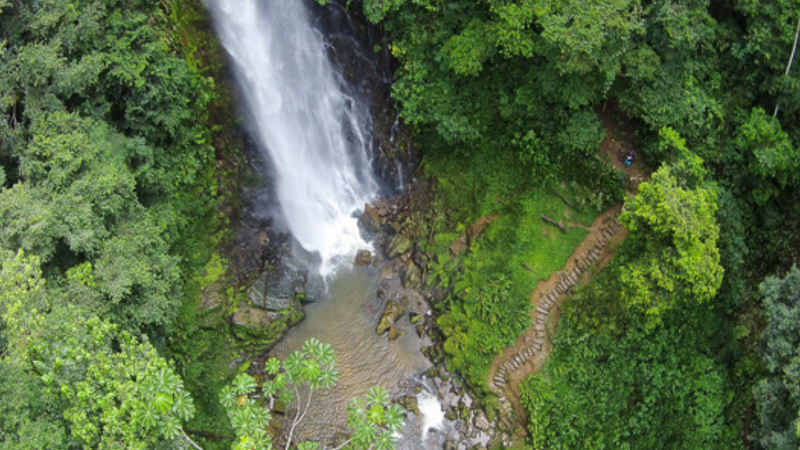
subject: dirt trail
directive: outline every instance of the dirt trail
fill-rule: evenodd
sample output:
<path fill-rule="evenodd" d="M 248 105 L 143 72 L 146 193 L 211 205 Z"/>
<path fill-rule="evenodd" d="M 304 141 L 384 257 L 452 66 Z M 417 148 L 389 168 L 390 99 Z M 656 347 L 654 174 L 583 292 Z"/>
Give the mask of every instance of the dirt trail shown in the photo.
<path fill-rule="evenodd" d="M 546 280 L 539 282 L 531 297 L 531 327 L 519 337 L 513 345 L 505 349 L 491 364 L 487 382 L 490 389 L 498 395 L 500 408 L 499 420 L 506 430 L 512 430 L 518 438 L 527 434 L 524 425 L 526 414 L 521 404 L 519 386 L 525 377 L 539 370 L 546 360 L 551 348 L 551 337 L 555 334 L 560 314 L 560 306 L 573 286 L 587 282 L 593 273 L 603 268 L 627 235 L 628 230 L 621 226 L 617 220 L 622 208 L 621 202 L 606 211 L 595 219 L 586 238 L 574 251 L 563 268 Z M 633 126 L 615 104 L 609 103 L 606 108 L 597 111 L 607 132 L 606 137 L 601 144 L 600 152 L 608 157 L 613 167 L 625 171 L 629 176 L 628 194 L 636 193 L 640 183 L 648 179 L 647 166 L 641 154 L 637 153 L 632 167 L 626 167 L 624 162 L 625 156 L 630 150 L 638 147 L 634 134 Z M 504 445 L 510 446 L 514 436 L 504 436 Z"/>
<path fill-rule="evenodd" d="M 507 414 L 513 410 L 521 418 L 525 413 L 519 399 L 519 383 L 528 375 L 538 370 L 545 361 L 550 349 L 550 335 L 555 332 L 560 305 L 572 287 L 581 282 L 595 270 L 602 268 L 627 234 L 627 230 L 616 221 L 621 209 L 620 203 L 597 217 L 589 229 L 589 233 L 582 243 L 574 251 L 563 268 L 538 284 L 531 296 L 531 327 L 518 338 L 514 345 L 506 348 L 501 355 L 494 359 L 489 371 L 489 387 L 499 396 L 501 406 Z M 507 425 L 511 425 L 511 419 L 507 419 Z"/>

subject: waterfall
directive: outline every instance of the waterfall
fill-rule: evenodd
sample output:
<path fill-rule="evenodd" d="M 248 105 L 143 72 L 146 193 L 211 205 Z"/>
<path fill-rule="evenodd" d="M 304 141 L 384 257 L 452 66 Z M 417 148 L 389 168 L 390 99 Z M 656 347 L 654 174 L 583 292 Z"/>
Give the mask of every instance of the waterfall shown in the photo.
<path fill-rule="evenodd" d="M 222 43 L 229 54 L 258 143 L 271 162 L 281 215 L 293 236 L 308 252 L 318 252 L 322 259 L 321 273 L 326 276 L 346 256 L 350 262 L 357 249 L 369 246 L 361 239 L 354 213 L 374 198 L 377 188 L 370 169 L 371 143 L 369 115 L 357 100 L 343 92 L 344 84 L 328 58 L 328 49 L 321 33 L 312 26 L 304 0 L 206 0 Z"/>

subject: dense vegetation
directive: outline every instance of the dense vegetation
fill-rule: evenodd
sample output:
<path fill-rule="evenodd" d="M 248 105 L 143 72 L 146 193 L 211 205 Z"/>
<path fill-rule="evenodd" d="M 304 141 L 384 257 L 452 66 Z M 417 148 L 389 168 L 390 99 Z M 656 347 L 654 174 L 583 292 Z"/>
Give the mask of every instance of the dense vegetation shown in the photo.
<path fill-rule="evenodd" d="M 428 173 L 445 181 L 439 189 L 443 196 L 462 193 L 444 230 L 456 233 L 480 217 L 499 213 L 513 221 L 520 235 L 486 236 L 458 268 L 439 326 L 452 337 L 467 330 L 466 343 L 450 353 L 449 361 L 473 386 L 481 387 L 481 370 L 499 347 L 470 350 L 469 342 L 508 344 L 520 329 L 515 325 L 526 288 L 508 272 L 528 250 L 513 245 L 520 236 L 532 231 L 520 211 L 531 194 L 556 181 L 577 181 L 591 193 L 615 199 L 618 177 L 607 176 L 597 155 L 604 109 L 617 104 L 636 128 L 639 146 L 654 174 L 627 203 L 622 221 L 632 232 L 606 271 L 568 302 L 551 358 L 543 371 L 523 384 L 524 401 L 530 416 L 530 444 L 537 448 L 730 448 L 735 446 L 797 448 L 797 392 L 790 382 L 798 343 L 791 317 L 799 299 L 792 288 L 794 274 L 780 279 L 798 257 L 798 148 L 800 144 L 800 77 L 791 65 L 798 31 L 797 2 L 630 0 L 569 1 L 505 0 L 466 1 L 418 0 L 361 0 L 366 16 L 386 29 L 397 65 L 393 94 L 424 151 Z M 498 335 L 486 337 L 486 327 Z M 491 327 L 499 321 L 509 328 Z"/>
<path fill-rule="evenodd" d="M 797 388 L 800 296 L 797 260 L 800 247 L 800 75 L 791 66 L 799 29 L 797 1 L 562 0 L 360 0 L 367 19 L 384 27 L 396 65 L 393 96 L 424 153 L 425 171 L 439 181 L 424 246 L 430 256 L 429 281 L 445 291 L 438 318 L 449 366 L 482 394 L 489 361 L 528 325 L 528 295 L 535 283 L 559 268 L 585 233 L 578 226 L 555 238 L 543 236 L 539 214 L 586 224 L 623 194 L 625 176 L 611 169 L 596 150 L 606 134 L 600 118 L 608 106 L 621 108 L 638 131 L 638 141 L 653 175 L 627 203 L 621 220 L 631 233 L 609 266 L 567 302 L 550 361 L 521 386 L 533 448 L 797 448 L 800 392 Z M 224 435 L 223 442 L 204 442 L 206 448 L 229 445 L 224 438 L 235 434 L 241 447 L 272 445 L 262 426 L 269 420 L 251 399 L 255 381 L 242 374 L 223 390 L 228 373 L 214 358 L 215 341 L 197 324 L 196 297 L 205 280 L 198 277 L 216 245 L 213 119 L 208 115 L 218 92 L 208 72 L 216 62 L 198 57 L 211 43 L 188 22 L 201 6 L 189 0 L 0 0 L 0 265 L 0 448 L 160 448 L 188 446 L 187 425 Z M 331 359 L 323 346 L 312 344 L 295 360 L 268 364 L 276 392 L 259 392 L 269 399 L 291 381 L 329 385 Z M 376 391 L 351 406 L 352 423 L 366 446 L 379 437 L 387 447 L 399 413 L 388 407 L 385 393 Z M 481 218 L 494 221 L 464 253 L 452 252 L 453 243 Z M 570 217 L 549 191 L 555 189 L 581 208 Z"/>
<path fill-rule="evenodd" d="M 216 159 L 208 111 L 218 93 L 207 60 L 202 64 L 193 51 L 203 37 L 194 33 L 184 13 L 200 6 L 189 2 L 48 0 L 25 2 L 0 1 L 0 115 L 0 267 L 3 275 L 0 281 L 0 395 L 4 399 L 0 421 L 0 448 L 116 448 L 124 443 L 128 448 L 140 448 L 174 439 L 178 425 L 193 415 L 195 408 L 176 370 L 190 382 L 189 391 L 200 392 L 225 376 L 199 377 L 183 363 L 178 368 L 168 361 L 193 329 L 194 280 L 216 246 L 216 181 L 213 170 Z M 180 355 L 184 361 L 199 356 L 188 352 Z"/>

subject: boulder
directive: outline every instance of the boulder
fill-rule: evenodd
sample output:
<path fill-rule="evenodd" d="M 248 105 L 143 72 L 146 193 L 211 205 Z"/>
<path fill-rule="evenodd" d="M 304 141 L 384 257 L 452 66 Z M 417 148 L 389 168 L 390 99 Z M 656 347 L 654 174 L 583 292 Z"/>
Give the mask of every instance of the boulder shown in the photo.
<path fill-rule="evenodd" d="M 286 415 L 286 404 L 282 401 L 280 399 L 276 399 L 273 404 L 271 410 L 274 414 L 275 413 L 282 415 Z"/>
<path fill-rule="evenodd" d="M 235 326 L 258 327 L 263 327 L 271 325 L 274 321 L 278 319 L 279 314 L 275 312 L 266 311 L 262 309 L 246 306 L 241 308 L 232 315 L 232 322 Z"/>
<path fill-rule="evenodd" d="M 421 284 L 422 276 L 422 272 L 417 265 L 413 262 L 409 262 L 403 277 L 402 280 L 402 284 L 404 288 L 412 288 L 417 287 Z"/>
<path fill-rule="evenodd" d="M 379 231 L 382 222 L 379 214 L 377 210 L 368 204 L 366 204 L 365 207 L 364 212 L 361 217 L 361 220 L 363 224 L 365 229 L 372 233 Z"/>
<path fill-rule="evenodd" d="M 377 334 L 382 334 L 390 329 L 394 323 L 406 313 L 405 309 L 401 304 L 401 303 L 394 300 L 390 300 L 387 305 L 381 318 L 376 328 Z"/>
<path fill-rule="evenodd" d="M 296 305 L 280 312 L 270 311 L 251 306 L 240 307 L 231 317 L 233 334 L 237 340 L 237 346 L 248 351 L 265 351 L 277 342 L 290 327 L 300 322 L 304 317 L 304 313 L 300 307 Z"/>
<path fill-rule="evenodd" d="M 369 265 L 372 261 L 372 256 L 370 250 L 359 250 L 355 258 L 354 263 L 355 266 L 365 266 Z"/>
<path fill-rule="evenodd" d="M 247 293 L 253 305 L 272 311 L 279 311 L 290 307 L 295 299 L 305 299 L 306 293 L 306 275 L 285 259 L 278 267 L 270 268 L 261 273 L 255 282 L 250 288 Z"/>
<path fill-rule="evenodd" d="M 384 279 L 390 279 L 394 277 L 395 269 L 394 265 L 389 263 L 385 264 L 381 267 L 381 278 Z"/>
<path fill-rule="evenodd" d="M 486 431 L 490 429 L 491 425 L 490 423 L 484 414 L 477 414 L 473 422 L 475 427 L 482 431 Z"/>
<path fill-rule="evenodd" d="M 411 248 L 413 244 L 408 238 L 401 234 L 398 234 L 391 239 L 387 245 L 385 249 L 386 253 L 389 258 L 393 258 L 405 253 Z"/>
<path fill-rule="evenodd" d="M 398 400 L 398 403 L 406 410 L 415 414 L 419 414 L 420 412 L 418 405 L 418 400 L 416 396 L 412 395 L 406 395 Z"/>
<path fill-rule="evenodd" d="M 391 280 L 387 279 L 383 279 L 379 284 L 376 294 L 378 299 L 382 300 L 386 298 L 388 293 L 391 289 Z"/>
<path fill-rule="evenodd" d="M 421 349 L 422 354 L 426 356 L 431 362 L 436 363 L 440 362 L 444 360 L 444 354 L 441 346 L 437 345 L 433 345 L 431 346 L 425 347 Z"/>

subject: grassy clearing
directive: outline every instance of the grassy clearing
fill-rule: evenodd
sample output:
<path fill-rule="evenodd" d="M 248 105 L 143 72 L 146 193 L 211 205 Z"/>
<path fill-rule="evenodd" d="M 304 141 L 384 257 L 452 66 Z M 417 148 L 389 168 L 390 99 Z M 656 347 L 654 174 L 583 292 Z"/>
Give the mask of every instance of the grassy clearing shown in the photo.
<path fill-rule="evenodd" d="M 477 392 L 488 392 L 485 385 L 486 374 L 493 358 L 514 341 L 529 325 L 530 295 L 539 281 L 546 279 L 563 267 L 574 250 L 585 238 L 589 227 L 602 209 L 590 206 L 592 202 L 586 199 L 587 192 L 575 184 L 557 184 L 549 186 L 531 179 L 512 155 L 493 155 L 488 153 L 476 156 L 482 163 L 465 167 L 450 159 L 437 160 L 433 157 L 427 160 L 427 170 L 438 179 L 432 237 L 422 243 L 433 261 L 428 268 L 429 280 L 449 289 L 449 297 L 439 307 L 441 314 L 437 323 L 446 337 L 444 347 L 450 369 L 459 372 Z M 471 244 L 468 253 L 452 255 L 450 246 L 480 218 L 497 217 Z M 543 214 L 567 227 L 565 232 L 541 219 Z M 565 198 L 566 202 L 553 192 L 556 191 Z"/>

